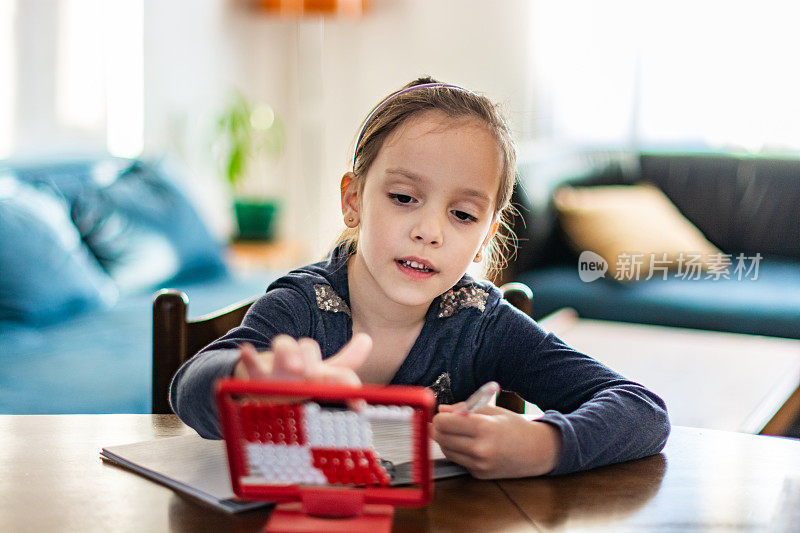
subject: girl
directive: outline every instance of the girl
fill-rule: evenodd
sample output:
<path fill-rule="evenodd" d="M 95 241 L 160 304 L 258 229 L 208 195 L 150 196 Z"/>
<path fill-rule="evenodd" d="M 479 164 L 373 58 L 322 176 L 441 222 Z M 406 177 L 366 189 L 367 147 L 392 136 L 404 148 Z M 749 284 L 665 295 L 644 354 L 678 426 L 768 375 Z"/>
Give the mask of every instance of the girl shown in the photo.
<path fill-rule="evenodd" d="M 214 381 L 223 376 L 257 379 L 302 379 L 351 383 L 430 385 L 442 405 L 433 420 L 432 434 L 448 458 L 465 466 L 477 478 L 496 478 L 565 473 L 655 454 L 663 448 L 670 428 L 663 400 L 642 386 L 623 378 L 590 357 L 575 351 L 504 300 L 496 287 L 465 274 L 470 262 L 496 258 L 497 230 L 509 205 L 515 177 L 515 147 L 497 108 L 486 98 L 459 87 L 422 77 L 384 99 L 366 119 L 356 140 L 353 167 L 341 180 L 341 206 L 346 229 L 325 260 L 296 270 L 274 282 L 248 312 L 241 325 L 208 346 L 179 369 L 171 385 L 170 401 L 174 411 L 203 437 L 220 437 L 212 393 Z M 496 406 L 467 414 L 457 405 L 490 379 L 546 410 L 535 422 Z"/>

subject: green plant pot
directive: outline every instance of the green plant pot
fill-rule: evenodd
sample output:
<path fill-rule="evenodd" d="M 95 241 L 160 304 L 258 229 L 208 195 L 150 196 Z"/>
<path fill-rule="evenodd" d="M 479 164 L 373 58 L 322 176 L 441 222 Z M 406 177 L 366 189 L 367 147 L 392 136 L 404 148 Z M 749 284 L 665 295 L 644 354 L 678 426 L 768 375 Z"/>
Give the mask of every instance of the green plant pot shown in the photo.
<path fill-rule="evenodd" d="M 234 200 L 234 206 L 238 229 L 237 240 L 263 241 L 268 241 L 274 238 L 277 224 L 279 208 L 279 202 L 276 200 L 265 200 L 261 201 L 245 200 Z"/>

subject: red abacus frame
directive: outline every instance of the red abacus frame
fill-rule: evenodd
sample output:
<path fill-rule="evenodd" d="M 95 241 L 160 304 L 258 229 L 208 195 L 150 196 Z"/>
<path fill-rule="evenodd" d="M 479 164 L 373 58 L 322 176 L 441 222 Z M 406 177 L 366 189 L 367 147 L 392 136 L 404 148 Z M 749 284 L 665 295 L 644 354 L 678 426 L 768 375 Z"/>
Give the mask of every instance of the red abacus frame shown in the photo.
<path fill-rule="evenodd" d="M 274 511 L 267 529 L 274 531 L 302 530 L 322 527 L 354 531 L 362 529 L 374 532 L 390 526 L 394 505 L 414 507 L 428 504 L 432 496 L 432 476 L 430 456 L 428 422 L 431 418 L 435 400 L 432 392 L 425 387 L 364 385 L 358 386 L 324 383 L 249 381 L 226 379 L 217 384 L 216 395 L 227 451 L 233 491 L 239 498 L 284 503 Z M 264 409 L 276 409 L 284 411 L 291 417 L 298 403 L 312 401 L 349 403 L 361 399 L 369 404 L 407 406 L 413 409 L 411 419 L 413 440 L 412 487 L 388 487 L 385 478 L 375 483 L 311 486 L 300 483 L 265 484 L 243 483 L 242 479 L 249 475 L 246 457 L 246 444 L 253 441 L 253 426 L 246 421 L 252 415 L 254 401 Z M 301 428 L 293 429 L 281 435 L 279 443 L 293 444 L 305 438 Z M 301 502 L 287 505 L 286 502 Z"/>

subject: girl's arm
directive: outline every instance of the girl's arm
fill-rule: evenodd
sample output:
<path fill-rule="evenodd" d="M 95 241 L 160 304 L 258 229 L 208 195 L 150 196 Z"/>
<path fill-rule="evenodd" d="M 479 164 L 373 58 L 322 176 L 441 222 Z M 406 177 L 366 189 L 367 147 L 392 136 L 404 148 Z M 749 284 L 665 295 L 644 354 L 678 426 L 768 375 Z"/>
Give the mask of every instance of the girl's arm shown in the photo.
<path fill-rule="evenodd" d="M 475 413 L 463 414 L 451 412 L 455 406 L 442 404 L 434 420 L 432 436 L 440 445 L 447 458 L 467 468 L 474 477 L 481 479 L 525 477 L 542 475 L 552 472 L 560 458 L 561 438 L 557 429 L 550 424 L 528 420 L 517 413 L 491 405 Z"/>
<path fill-rule="evenodd" d="M 286 334 L 295 338 L 310 336 L 312 325 L 312 314 L 308 303 L 301 293 L 288 288 L 272 289 L 257 300 L 248 311 L 241 324 L 204 348 L 180 367 L 170 386 L 170 406 L 183 422 L 192 427 L 204 438 L 221 438 L 213 392 L 214 383 L 220 378 L 233 376 L 240 357 L 240 347 L 249 344 L 257 351 L 268 351 L 273 338 L 280 334 Z"/>
<path fill-rule="evenodd" d="M 489 380 L 497 380 L 504 389 L 516 392 L 546 412 L 537 422 L 528 422 L 509 411 L 492 409 L 480 414 L 459 415 L 449 413 L 437 414 L 440 443 L 451 452 L 467 452 L 478 475 L 485 477 L 498 477 L 564 473 L 642 457 L 659 452 L 665 444 L 670 426 L 663 400 L 640 384 L 626 379 L 588 356 L 572 349 L 502 299 L 493 310 L 480 334 L 478 353 L 474 363 L 476 385 Z M 460 431 L 463 437 L 469 424 L 476 430 L 465 439 L 454 439 Z M 524 442 L 532 437 L 538 444 L 526 447 Z"/>

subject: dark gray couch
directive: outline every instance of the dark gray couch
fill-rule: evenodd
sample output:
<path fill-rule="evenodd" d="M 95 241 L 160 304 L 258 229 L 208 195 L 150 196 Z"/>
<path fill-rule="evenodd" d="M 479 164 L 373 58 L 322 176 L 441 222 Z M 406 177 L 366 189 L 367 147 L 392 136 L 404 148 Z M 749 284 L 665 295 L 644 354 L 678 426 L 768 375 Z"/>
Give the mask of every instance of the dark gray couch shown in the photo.
<path fill-rule="evenodd" d="M 565 306 L 575 308 L 582 317 L 794 338 L 800 338 L 800 158 L 758 157 L 719 153 L 615 152 L 565 151 L 520 159 L 520 182 L 514 200 L 523 215 L 514 220 L 514 229 L 521 241 L 518 255 L 503 274 L 503 281 L 520 281 L 530 286 L 534 294 L 534 315 L 539 318 Z M 763 257 L 758 261 L 758 276 L 741 279 L 679 279 L 675 276 L 625 283 L 603 278 L 587 284 L 579 279 L 577 253 L 570 248 L 560 226 L 550 195 L 560 185 L 584 186 L 641 183 L 653 182 L 704 235 L 726 254 Z"/>

